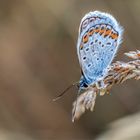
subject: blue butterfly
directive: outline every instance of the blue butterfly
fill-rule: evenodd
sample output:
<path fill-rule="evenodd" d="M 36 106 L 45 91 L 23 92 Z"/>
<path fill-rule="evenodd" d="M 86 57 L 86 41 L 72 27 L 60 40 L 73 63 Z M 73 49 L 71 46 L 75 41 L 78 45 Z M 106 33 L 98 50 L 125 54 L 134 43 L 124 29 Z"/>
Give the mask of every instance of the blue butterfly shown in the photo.
<path fill-rule="evenodd" d="M 79 82 L 79 90 L 85 89 L 85 88 L 98 82 L 98 81 L 102 81 L 107 74 L 108 73 L 108 69 L 112 61 L 113 60 L 118 49 L 122 39 L 122 35 L 123 29 L 118 23 L 114 17 L 107 13 L 105 13 L 98 11 L 93 11 L 95 12 L 90 12 L 84 16 L 80 23 L 78 40 L 77 47 L 77 52 L 81 68 L 82 74 L 81 78 Z"/>
<path fill-rule="evenodd" d="M 122 38 L 123 28 L 121 27 L 113 16 L 107 13 L 102 12 L 98 11 L 93 11 L 95 12 L 90 12 L 83 17 L 80 24 L 79 31 L 77 46 L 77 52 L 81 69 L 82 76 L 79 82 L 71 85 L 62 93 L 53 100 L 55 100 L 59 99 L 66 91 L 72 87 L 72 86 L 77 85 L 79 89 L 80 94 L 81 90 L 85 89 L 92 85 L 96 84 L 97 82 L 102 81 L 107 74 L 108 73 L 108 69 L 111 63 L 114 58 L 117 51 L 121 42 L 122 42 Z"/>

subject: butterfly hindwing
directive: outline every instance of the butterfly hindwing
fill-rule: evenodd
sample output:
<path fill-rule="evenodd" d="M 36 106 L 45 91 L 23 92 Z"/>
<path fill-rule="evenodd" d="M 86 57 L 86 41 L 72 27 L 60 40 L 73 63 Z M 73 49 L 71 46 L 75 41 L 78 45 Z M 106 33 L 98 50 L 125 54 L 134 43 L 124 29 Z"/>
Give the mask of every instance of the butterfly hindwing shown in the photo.
<path fill-rule="evenodd" d="M 121 44 L 122 28 L 113 17 L 109 14 L 104 13 L 97 11 L 93 12 L 91 12 L 85 15 L 82 20 L 80 25 L 79 32 L 78 42 L 77 47 L 77 51 L 79 60 L 83 74 L 82 79 L 83 80 L 89 85 L 94 83 L 103 78 L 107 73 L 107 69 L 111 63 L 118 49 L 120 42 Z"/>

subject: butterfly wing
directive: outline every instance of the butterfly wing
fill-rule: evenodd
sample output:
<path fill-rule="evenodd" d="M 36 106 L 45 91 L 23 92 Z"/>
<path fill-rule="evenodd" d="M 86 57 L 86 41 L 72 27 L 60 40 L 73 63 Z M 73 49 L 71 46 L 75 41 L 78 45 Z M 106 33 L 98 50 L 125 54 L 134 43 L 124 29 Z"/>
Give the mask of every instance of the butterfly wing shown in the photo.
<path fill-rule="evenodd" d="M 91 12 L 85 15 L 82 20 L 80 24 L 79 30 L 79 34 L 77 46 L 77 52 L 79 60 L 83 75 L 82 75 L 81 79 L 83 83 L 83 81 L 88 85 L 92 84 L 100 80 L 106 76 L 107 72 L 107 70 L 113 59 L 114 58 L 122 39 L 122 28 L 117 22 L 114 18 L 114 17 L 109 14 L 100 12 L 98 11 L 94 11 L 96 12 Z"/>

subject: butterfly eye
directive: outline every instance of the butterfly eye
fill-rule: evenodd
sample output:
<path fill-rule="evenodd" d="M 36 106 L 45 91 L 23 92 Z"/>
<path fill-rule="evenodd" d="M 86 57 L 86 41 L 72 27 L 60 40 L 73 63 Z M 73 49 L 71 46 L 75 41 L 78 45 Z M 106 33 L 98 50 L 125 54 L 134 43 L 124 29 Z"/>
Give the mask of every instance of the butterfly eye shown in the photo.
<path fill-rule="evenodd" d="M 84 82 L 83 87 L 87 88 L 89 86 L 85 83 Z"/>

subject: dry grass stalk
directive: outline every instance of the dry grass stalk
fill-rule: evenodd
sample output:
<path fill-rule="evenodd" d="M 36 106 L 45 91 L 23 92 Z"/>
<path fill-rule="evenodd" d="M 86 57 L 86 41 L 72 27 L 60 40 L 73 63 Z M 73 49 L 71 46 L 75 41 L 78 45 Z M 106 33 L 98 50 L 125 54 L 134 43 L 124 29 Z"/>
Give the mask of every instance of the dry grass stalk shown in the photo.
<path fill-rule="evenodd" d="M 133 79 L 139 80 L 140 78 L 140 51 L 138 50 L 136 51 L 132 51 L 124 54 L 130 58 L 134 59 L 133 61 L 125 62 L 118 61 L 114 63 L 110 66 L 108 74 L 103 80 L 104 81 L 99 81 L 99 82 L 87 88 L 82 94 L 78 96 L 76 100 L 73 104 L 72 117 L 72 121 L 79 118 L 86 110 L 90 110 L 93 111 L 97 94 L 98 94 L 101 96 L 105 94 L 106 93 L 108 94 L 110 91 L 113 85 L 117 84 L 121 84 L 125 81 L 129 79 L 135 78 Z"/>

